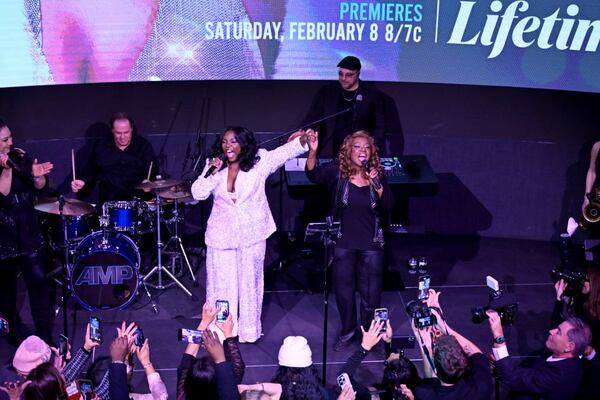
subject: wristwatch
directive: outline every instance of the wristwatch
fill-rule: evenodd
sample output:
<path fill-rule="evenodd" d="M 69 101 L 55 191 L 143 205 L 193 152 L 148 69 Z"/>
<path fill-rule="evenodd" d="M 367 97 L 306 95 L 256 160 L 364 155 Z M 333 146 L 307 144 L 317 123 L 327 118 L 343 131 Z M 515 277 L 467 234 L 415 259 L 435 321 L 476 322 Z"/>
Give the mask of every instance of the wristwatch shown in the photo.
<path fill-rule="evenodd" d="M 493 342 L 495 344 L 504 344 L 506 341 L 504 336 L 497 336 L 499 337 L 494 337 Z"/>

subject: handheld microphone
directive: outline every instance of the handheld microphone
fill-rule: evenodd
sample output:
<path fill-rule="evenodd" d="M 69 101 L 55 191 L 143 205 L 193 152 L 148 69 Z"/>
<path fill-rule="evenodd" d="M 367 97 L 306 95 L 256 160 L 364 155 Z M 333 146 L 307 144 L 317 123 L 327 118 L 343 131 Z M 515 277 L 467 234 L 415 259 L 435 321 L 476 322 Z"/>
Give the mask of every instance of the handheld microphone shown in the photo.
<path fill-rule="evenodd" d="M 204 178 L 208 178 L 215 170 L 217 167 L 214 165 L 212 165 L 207 171 L 204 176 Z M 216 157 L 222 161 L 225 161 L 226 157 L 227 156 L 223 153 L 220 154 Z"/>
<path fill-rule="evenodd" d="M 354 109 L 357 109 L 362 101 L 363 99 L 363 95 L 361 94 L 357 94 L 354 105 Z"/>
<path fill-rule="evenodd" d="M 373 185 L 376 190 L 380 190 L 382 186 L 378 176 L 373 178 L 370 178 L 370 175 L 369 177 L 371 180 Z M 367 175 L 369 175 L 371 169 L 368 160 L 363 160 L 362 163 L 363 167 L 367 173 Z"/>
<path fill-rule="evenodd" d="M 20 171 L 20 168 L 16 165 L 17 164 L 13 161 L 7 156 L 5 164 L 12 169 L 17 170 L 15 171 Z"/>

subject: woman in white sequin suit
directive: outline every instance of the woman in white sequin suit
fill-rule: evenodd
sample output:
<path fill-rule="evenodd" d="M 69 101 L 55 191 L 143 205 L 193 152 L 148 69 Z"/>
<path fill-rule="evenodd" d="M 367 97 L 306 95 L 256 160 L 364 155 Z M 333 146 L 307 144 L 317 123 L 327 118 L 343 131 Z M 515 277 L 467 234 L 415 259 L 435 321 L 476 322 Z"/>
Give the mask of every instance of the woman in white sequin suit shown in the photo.
<path fill-rule="evenodd" d="M 250 130 L 242 127 L 230 127 L 213 144 L 213 158 L 209 159 L 205 168 L 191 188 L 193 197 L 198 200 L 204 200 L 212 194 L 214 198 L 212 210 L 208 220 L 205 240 L 207 247 L 206 266 L 207 274 L 206 295 L 207 301 L 228 300 L 231 314 L 237 322 L 236 327 L 240 342 L 255 342 L 261 336 L 261 315 L 264 285 L 263 272 L 266 240 L 276 229 L 265 192 L 265 183 L 269 175 L 274 172 L 289 159 L 299 156 L 308 150 L 304 131 L 298 131 L 291 136 L 287 143 L 271 151 L 258 148 L 254 135 Z M 208 178 L 203 178 L 211 166 L 217 167 Z"/>

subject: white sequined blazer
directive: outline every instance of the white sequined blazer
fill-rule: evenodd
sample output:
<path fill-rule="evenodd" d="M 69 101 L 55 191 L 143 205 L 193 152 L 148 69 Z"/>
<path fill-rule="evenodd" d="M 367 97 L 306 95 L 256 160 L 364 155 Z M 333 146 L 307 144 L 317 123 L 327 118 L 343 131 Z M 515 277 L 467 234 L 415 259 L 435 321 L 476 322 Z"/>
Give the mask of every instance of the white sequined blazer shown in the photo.
<path fill-rule="evenodd" d="M 268 204 L 265 189 L 265 183 L 269 175 L 274 172 L 288 160 L 304 153 L 308 150 L 308 146 L 301 146 L 299 137 L 271 151 L 260 148 L 257 155 L 261 158 L 250 171 L 246 172 L 240 170 L 235 181 L 236 203 L 231 199 L 227 191 L 227 167 L 214 174 L 204 178 L 208 165 L 193 184 L 191 190 L 193 197 L 198 200 L 204 200 L 212 194 L 214 198 L 212 210 L 208 220 L 205 241 L 206 245 L 220 249 L 229 249 L 249 246 L 266 239 L 277 229 Z"/>

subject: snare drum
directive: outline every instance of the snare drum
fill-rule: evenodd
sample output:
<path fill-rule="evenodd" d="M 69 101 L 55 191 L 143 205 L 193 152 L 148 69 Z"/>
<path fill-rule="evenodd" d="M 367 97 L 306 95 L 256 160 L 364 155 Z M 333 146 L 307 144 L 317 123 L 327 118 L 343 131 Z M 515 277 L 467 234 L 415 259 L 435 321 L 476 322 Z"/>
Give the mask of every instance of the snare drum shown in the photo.
<path fill-rule="evenodd" d="M 140 279 L 139 275 L 140 255 L 137 247 L 131 238 L 121 233 L 96 231 L 84 238 L 77 248 L 73 265 L 70 275 L 70 282 L 74 298 L 87 310 L 101 310 L 124 309 L 130 304 L 138 290 Z"/>

